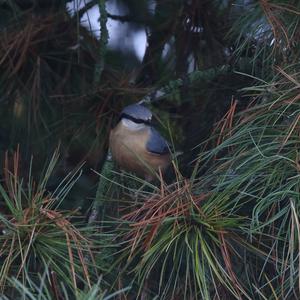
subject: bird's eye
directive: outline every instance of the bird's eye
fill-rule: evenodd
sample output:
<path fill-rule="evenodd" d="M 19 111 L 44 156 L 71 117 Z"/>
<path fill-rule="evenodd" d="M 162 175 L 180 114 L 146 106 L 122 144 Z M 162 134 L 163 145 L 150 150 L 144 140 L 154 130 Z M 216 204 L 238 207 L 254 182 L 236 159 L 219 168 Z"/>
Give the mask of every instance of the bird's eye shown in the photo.
<path fill-rule="evenodd" d="M 123 118 L 129 119 L 130 120 L 136 123 L 140 124 L 144 123 L 145 124 L 149 124 L 151 123 L 151 119 L 139 119 L 127 114 L 123 113 L 120 116 L 119 121 Z"/>

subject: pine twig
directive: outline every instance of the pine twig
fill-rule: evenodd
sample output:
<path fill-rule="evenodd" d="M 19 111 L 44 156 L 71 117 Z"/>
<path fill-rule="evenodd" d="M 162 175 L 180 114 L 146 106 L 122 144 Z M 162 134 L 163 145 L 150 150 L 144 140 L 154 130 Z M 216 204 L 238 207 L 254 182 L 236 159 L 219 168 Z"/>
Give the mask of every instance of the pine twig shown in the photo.
<path fill-rule="evenodd" d="M 98 61 L 95 67 L 95 70 L 94 83 L 96 87 L 99 83 L 101 79 L 101 75 L 103 71 L 105 63 L 105 57 L 107 49 L 107 46 L 109 38 L 109 33 L 107 27 L 107 13 L 106 9 L 105 0 L 99 0 L 98 4 L 100 15 L 100 20 L 99 18 L 100 24 L 100 33 L 101 31 L 100 40 L 100 51 Z"/>
<path fill-rule="evenodd" d="M 111 185 L 110 180 L 106 180 L 103 178 L 113 179 L 114 175 L 114 173 L 112 172 L 114 168 L 114 164 L 111 157 L 110 153 L 109 153 L 103 166 L 101 174 L 104 176 L 100 177 L 99 180 L 95 198 L 94 201 L 89 217 L 88 224 L 91 225 L 95 223 L 101 213 L 103 213 L 104 209 L 104 202 L 105 196 L 108 192 L 110 188 Z"/>

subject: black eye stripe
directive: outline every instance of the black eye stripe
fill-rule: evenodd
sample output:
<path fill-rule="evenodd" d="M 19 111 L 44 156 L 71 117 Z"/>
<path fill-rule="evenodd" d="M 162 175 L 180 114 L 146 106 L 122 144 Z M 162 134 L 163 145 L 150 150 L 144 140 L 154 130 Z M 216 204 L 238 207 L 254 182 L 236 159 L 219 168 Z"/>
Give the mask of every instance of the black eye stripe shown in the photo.
<path fill-rule="evenodd" d="M 125 113 L 121 114 L 119 120 L 123 119 L 121 118 L 126 118 L 136 123 L 142 124 L 141 123 L 150 125 L 151 123 L 151 122 L 147 120 L 137 119 L 127 114 L 123 114 Z"/>

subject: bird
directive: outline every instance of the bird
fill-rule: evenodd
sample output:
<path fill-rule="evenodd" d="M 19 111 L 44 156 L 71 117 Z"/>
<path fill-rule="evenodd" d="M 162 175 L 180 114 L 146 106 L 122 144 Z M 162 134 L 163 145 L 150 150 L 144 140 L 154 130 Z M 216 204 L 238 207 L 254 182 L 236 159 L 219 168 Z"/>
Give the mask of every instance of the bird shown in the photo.
<path fill-rule="evenodd" d="M 150 182 L 156 180 L 159 169 L 163 175 L 164 174 L 171 162 L 171 154 L 169 144 L 151 124 L 152 114 L 150 110 L 144 106 L 139 104 L 133 104 L 124 108 L 121 113 L 117 125 L 111 130 L 109 140 L 109 147 L 111 152 L 112 158 L 120 168 L 128 172 L 132 172 Z"/>

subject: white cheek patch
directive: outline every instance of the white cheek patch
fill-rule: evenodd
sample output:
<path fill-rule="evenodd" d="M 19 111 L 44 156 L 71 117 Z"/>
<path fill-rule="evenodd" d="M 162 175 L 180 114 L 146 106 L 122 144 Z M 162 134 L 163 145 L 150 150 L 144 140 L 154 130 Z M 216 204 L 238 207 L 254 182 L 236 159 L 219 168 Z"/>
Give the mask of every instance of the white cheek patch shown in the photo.
<path fill-rule="evenodd" d="M 131 130 L 138 130 L 145 129 L 147 126 L 145 124 L 141 123 L 135 123 L 134 121 L 127 119 L 122 119 L 121 121 L 123 126 L 124 126 Z"/>

